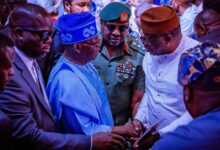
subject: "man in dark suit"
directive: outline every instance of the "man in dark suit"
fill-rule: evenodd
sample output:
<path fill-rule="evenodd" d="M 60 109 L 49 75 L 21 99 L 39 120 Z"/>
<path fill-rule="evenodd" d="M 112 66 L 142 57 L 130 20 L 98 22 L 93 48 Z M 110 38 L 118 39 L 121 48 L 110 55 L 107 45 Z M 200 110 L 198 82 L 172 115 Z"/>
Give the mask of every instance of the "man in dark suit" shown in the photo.
<path fill-rule="evenodd" d="M 0 34 L 0 75 L 0 91 L 2 91 L 9 80 L 9 79 L 14 73 L 13 67 L 12 66 L 14 59 L 14 51 L 13 47 L 14 45 L 10 38 L 5 35 L 1 33 Z M 0 150 L 8 150 L 12 149 L 12 147 L 10 143 L 11 141 L 11 123 L 9 117 L 4 113 L 0 110 Z"/>
<path fill-rule="evenodd" d="M 21 7 L 17 7 L 10 16 L 9 21 L 10 33 L 15 45 L 15 49 L 16 53 L 14 65 L 15 74 L 9 82 L 4 91 L 0 93 L 0 106 L 5 113 L 7 113 L 12 121 L 14 143 L 16 148 L 26 150 L 73 150 L 71 149 L 87 150 L 91 148 L 96 149 L 107 149 L 111 148 L 113 143 L 123 146 L 121 141 L 124 139 L 119 136 L 109 133 L 98 133 L 91 137 L 82 135 L 63 134 L 56 132 L 56 125 L 49 106 L 43 83 L 41 72 L 35 58 L 41 57 L 50 51 L 50 46 L 52 41 L 51 36 L 52 25 L 50 21 L 50 17 L 46 10 L 40 6 L 32 4 L 26 4 Z"/>

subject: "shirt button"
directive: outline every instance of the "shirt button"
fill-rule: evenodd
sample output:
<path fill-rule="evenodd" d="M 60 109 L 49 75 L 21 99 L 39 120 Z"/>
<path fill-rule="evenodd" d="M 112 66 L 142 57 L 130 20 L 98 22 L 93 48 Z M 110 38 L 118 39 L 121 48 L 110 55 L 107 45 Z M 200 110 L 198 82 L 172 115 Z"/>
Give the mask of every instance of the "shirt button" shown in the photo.
<path fill-rule="evenodd" d="M 111 67 L 113 65 L 109 64 L 108 63 L 108 67 Z"/>
<path fill-rule="evenodd" d="M 157 94 L 158 98 L 160 95 L 161 94 Z"/>
<path fill-rule="evenodd" d="M 108 86 L 109 84 L 109 82 L 104 83 Z"/>

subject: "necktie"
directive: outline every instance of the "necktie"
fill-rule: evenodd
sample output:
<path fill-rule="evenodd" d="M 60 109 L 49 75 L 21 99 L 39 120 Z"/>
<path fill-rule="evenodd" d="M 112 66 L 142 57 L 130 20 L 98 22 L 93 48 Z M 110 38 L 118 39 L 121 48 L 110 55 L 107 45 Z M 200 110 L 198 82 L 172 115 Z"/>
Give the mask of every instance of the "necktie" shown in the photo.
<path fill-rule="evenodd" d="M 36 61 L 34 61 L 33 65 L 35 69 L 35 73 L 36 79 L 35 81 L 40 89 L 42 94 L 45 99 L 45 100 L 49 107 L 50 109 L 49 101 L 45 90 L 44 83 L 40 68 L 39 67 Z"/>

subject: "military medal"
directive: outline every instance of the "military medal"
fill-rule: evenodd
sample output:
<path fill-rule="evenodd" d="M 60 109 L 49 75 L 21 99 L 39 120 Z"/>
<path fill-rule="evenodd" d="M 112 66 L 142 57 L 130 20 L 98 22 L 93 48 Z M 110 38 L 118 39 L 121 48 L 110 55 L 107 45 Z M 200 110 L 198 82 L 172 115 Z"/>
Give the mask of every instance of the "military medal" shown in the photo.
<path fill-rule="evenodd" d="M 116 66 L 116 75 L 123 80 L 130 78 L 134 78 L 136 72 L 136 68 L 134 67 L 130 61 L 126 61 L 124 64 L 120 64 Z"/>

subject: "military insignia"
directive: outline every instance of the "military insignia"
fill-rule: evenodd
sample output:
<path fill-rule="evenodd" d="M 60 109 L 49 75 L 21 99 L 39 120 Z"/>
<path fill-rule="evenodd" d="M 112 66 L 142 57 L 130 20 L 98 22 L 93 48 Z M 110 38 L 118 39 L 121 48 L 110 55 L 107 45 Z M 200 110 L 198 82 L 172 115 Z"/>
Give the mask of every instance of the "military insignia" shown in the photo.
<path fill-rule="evenodd" d="M 126 51 L 128 54 L 129 50 L 129 46 L 125 41 L 124 46 L 125 53 Z"/>
<path fill-rule="evenodd" d="M 128 13 L 126 12 L 122 12 L 120 16 L 120 22 L 124 23 L 127 22 L 129 17 L 128 18 Z"/>
<path fill-rule="evenodd" d="M 134 77 L 136 73 L 136 69 L 132 64 L 130 61 L 126 61 L 124 64 L 120 64 L 116 66 L 116 75 L 123 80 L 125 80 L 129 78 L 134 78 Z"/>

